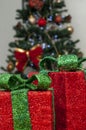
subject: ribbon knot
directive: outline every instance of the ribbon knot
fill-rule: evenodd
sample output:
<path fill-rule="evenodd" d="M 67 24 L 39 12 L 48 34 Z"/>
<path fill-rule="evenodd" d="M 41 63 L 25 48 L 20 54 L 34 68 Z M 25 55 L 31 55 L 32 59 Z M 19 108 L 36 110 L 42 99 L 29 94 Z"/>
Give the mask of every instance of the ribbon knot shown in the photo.
<path fill-rule="evenodd" d="M 5 90 L 12 91 L 20 89 L 24 89 L 25 88 L 29 90 L 41 90 L 39 89 L 43 90 L 47 90 L 48 89 L 51 82 L 50 78 L 46 75 L 40 74 L 34 75 L 30 78 L 29 79 L 25 79 L 21 78 L 22 77 L 18 74 L 0 74 L 0 90 Z M 38 85 L 37 86 L 31 83 L 35 80 L 38 80 Z"/>

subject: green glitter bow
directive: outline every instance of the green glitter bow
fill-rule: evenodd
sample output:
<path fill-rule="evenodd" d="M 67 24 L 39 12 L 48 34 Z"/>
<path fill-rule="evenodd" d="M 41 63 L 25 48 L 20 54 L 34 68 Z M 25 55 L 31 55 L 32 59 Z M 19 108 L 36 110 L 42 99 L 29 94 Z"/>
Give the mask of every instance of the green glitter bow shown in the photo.
<path fill-rule="evenodd" d="M 3 93 L 5 91 L 9 91 L 11 92 L 12 106 L 13 122 L 14 130 L 31 130 L 31 126 L 30 115 L 28 107 L 29 107 L 29 103 L 28 99 L 27 94 L 29 90 L 47 90 L 51 82 L 50 78 L 48 76 L 41 74 L 35 75 L 31 77 L 32 78 L 26 80 L 22 79 L 20 75 L 16 74 L 0 74 L 0 89 Z M 37 86 L 32 84 L 31 84 L 34 80 L 38 80 L 38 84 Z"/>
<path fill-rule="evenodd" d="M 71 55 L 62 55 L 57 58 L 51 57 L 52 56 L 47 56 L 41 60 L 39 64 L 40 68 L 41 71 L 44 72 L 45 72 L 44 66 L 46 65 L 44 64 L 50 60 L 52 62 L 56 62 L 57 66 L 57 70 L 56 71 L 62 70 L 67 71 L 68 71 L 83 70 L 82 68 L 82 62 L 86 61 L 86 58 L 83 58 L 79 60 L 77 56 L 73 54 L 69 54 Z M 85 70 L 84 68 L 84 70 L 84 72 Z"/>
<path fill-rule="evenodd" d="M 18 74 L 0 74 L 0 90 L 5 90 L 14 91 L 15 90 L 27 88 L 29 90 L 38 90 L 36 89 L 41 90 L 42 89 L 43 90 L 48 89 L 51 82 L 50 78 L 48 76 L 41 74 L 34 75 L 30 78 L 29 79 L 25 79 L 21 78 L 22 77 Z M 38 82 L 37 86 L 33 84 L 31 84 L 34 80 L 38 80 Z"/>

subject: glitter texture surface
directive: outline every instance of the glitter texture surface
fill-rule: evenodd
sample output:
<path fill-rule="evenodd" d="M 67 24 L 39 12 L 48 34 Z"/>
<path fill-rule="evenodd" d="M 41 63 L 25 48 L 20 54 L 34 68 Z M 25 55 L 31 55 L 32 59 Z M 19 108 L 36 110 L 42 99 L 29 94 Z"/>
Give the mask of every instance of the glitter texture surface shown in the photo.
<path fill-rule="evenodd" d="M 55 108 L 56 116 L 56 130 L 86 130 L 86 86 L 84 74 L 84 73 L 79 71 L 77 72 L 50 72 L 49 75 L 51 77 L 52 81 L 51 87 L 55 88 L 54 89 Z"/>
<path fill-rule="evenodd" d="M 48 91 L 48 88 L 51 82 L 50 78 L 47 76 L 42 75 L 38 75 L 31 77 L 31 79 L 24 81 L 20 76 L 16 75 L 5 74 L 1 74 L 0 77 L 0 116 L 0 130 L 48 130 L 54 130 L 54 106 L 53 91 L 49 89 Z M 38 80 L 38 86 L 37 90 L 35 91 L 35 86 L 31 84 L 30 84 L 34 79 Z M 38 87 L 39 88 L 40 91 L 38 91 Z M 34 91 L 30 91 L 30 90 L 34 90 Z M 46 80 L 45 78 L 46 76 Z M 12 81 L 12 85 L 11 83 Z M 43 85 L 42 83 L 43 81 Z M 25 88 L 26 87 L 28 88 Z M 22 88 L 24 89 L 21 89 Z"/>
<path fill-rule="evenodd" d="M 52 91 L 48 90 L 50 91 L 41 91 L 43 92 L 39 91 L 38 92 L 36 91 L 29 91 L 27 96 L 28 98 L 29 103 L 28 104 L 28 111 L 30 114 L 31 122 L 31 126 L 32 126 L 31 130 L 54 130 L 54 121 L 53 106 L 54 108 L 52 101 Z M 25 124 L 19 128 L 20 123 L 21 124 L 21 119 L 18 125 L 17 123 L 17 126 L 19 127 L 15 128 L 14 125 L 13 116 L 12 112 L 12 108 L 11 93 L 9 92 L 1 92 L 0 90 L 0 130 L 23 130 L 23 128 L 25 125 Z M 29 130 L 30 130 L 29 123 L 29 121 L 27 125 L 28 129 Z M 14 118 L 18 118 L 17 117 L 15 113 L 17 112 L 15 110 L 14 115 L 15 114 L 16 117 Z M 22 113 L 19 112 L 21 116 L 22 116 Z M 15 103 L 14 105 L 19 105 Z M 22 107 L 20 106 L 17 107 L 21 107 L 22 110 Z M 15 107 L 13 108 L 15 109 Z M 21 118 L 20 116 L 19 118 Z"/>
<path fill-rule="evenodd" d="M 63 69 L 64 70 L 75 70 L 76 69 L 77 71 L 78 63 L 78 59 L 76 55 L 65 55 L 58 57 L 57 61 L 58 59 L 58 67 Z"/>
<path fill-rule="evenodd" d="M 13 129 L 13 125 L 12 112 L 12 108 L 11 97 L 11 93 L 9 92 L 1 92 L 0 90 L 0 130 L 15 130 Z"/>
<path fill-rule="evenodd" d="M 27 129 L 31 130 L 30 114 L 30 111 L 28 111 L 28 107 L 29 101 L 28 103 L 27 96 L 28 90 L 26 89 L 22 89 L 20 90 L 16 90 L 11 92 L 12 106 L 13 118 L 14 130 L 29 130 Z"/>
<path fill-rule="evenodd" d="M 54 129 L 53 125 L 54 127 L 53 115 L 54 117 L 53 112 L 52 97 L 52 93 L 53 92 L 49 91 L 44 92 L 46 91 L 40 92 L 42 91 L 36 92 L 37 91 L 33 92 L 33 90 L 31 93 L 31 90 L 28 94 L 29 106 L 30 114 L 31 118 L 32 130 L 54 130 Z"/>

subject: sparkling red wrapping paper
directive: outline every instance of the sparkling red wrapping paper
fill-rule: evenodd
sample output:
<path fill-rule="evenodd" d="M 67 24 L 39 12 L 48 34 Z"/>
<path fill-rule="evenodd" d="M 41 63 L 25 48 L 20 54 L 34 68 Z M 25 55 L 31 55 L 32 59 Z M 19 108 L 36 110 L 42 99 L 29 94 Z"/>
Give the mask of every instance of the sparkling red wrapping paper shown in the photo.
<path fill-rule="evenodd" d="M 54 96 L 55 102 L 54 100 L 55 105 L 56 125 L 56 130 L 86 130 L 86 82 L 84 74 L 82 71 L 77 71 L 79 72 L 50 72 L 49 75 L 50 76 L 52 81 L 51 86 L 52 87 L 54 88 Z M 31 72 L 31 73 L 28 74 L 28 77 L 32 77 L 31 76 L 36 73 Z"/>
<path fill-rule="evenodd" d="M 53 120 L 54 116 L 53 111 L 52 94 L 52 91 L 50 90 L 48 91 L 29 91 L 28 94 L 29 105 L 28 109 L 30 109 L 27 111 L 30 111 L 30 115 L 31 119 L 32 130 L 53 130 L 54 128 L 54 118 Z M 11 93 L 9 92 L 4 92 L 0 91 L 0 130 L 14 130 L 13 125 L 12 106 L 11 95 Z"/>
<path fill-rule="evenodd" d="M 84 73 L 82 72 L 50 72 L 49 75 L 51 77 L 52 81 L 51 87 L 55 88 L 54 89 L 55 108 L 56 120 L 56 130 L 86 130 L 86 87 Z"/>

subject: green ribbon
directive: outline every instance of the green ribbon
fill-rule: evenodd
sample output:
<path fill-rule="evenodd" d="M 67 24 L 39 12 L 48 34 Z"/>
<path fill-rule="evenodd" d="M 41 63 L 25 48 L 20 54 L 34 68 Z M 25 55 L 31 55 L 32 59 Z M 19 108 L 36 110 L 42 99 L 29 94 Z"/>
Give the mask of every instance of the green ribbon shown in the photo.
<path fill-rule="evenodd" d="M 59 70 L 68 71 L 83 70 L 85 71 L 85 69 L 82 69 L 82 62 L 86 61 L 86 58 L 83 58 L 79 60 L 77 56 L 73 54 L 69 54 L 71 55 L 62 55 L 57 58 L 56 58 L 49 56 L 45 57 L 41 60 L 39 64 L 40 70 L 42 72 L 46 73 L 47 72 L 44 67 L 46 62 L 48 62 L 50 60 L 52 62 L 56 62 L 57 64 L 57 70 L 55 71 L 61 71 Z"/>
<path fill-rule="evenodd" d="M 48 61 L 51 61 L 52 63 L 56 63 L 56 66 L 58 64 L 56 59 L 55 58 L 50 56 L 47 56 L 43 58 L 39 63 L 40 73 L 47 75 L 47 74 L 49 70 L 47 70 L 46 71 L 45 66 L 46 61 L 48 64 Z M 51 70 L 54 71 L 56 70 Z M 58 71 L 57 69 L 56 71 Z"/>
<path fill-rule="evenodd" d="M 27 129 L 31 130 L 31 126 L 30 115 L 28 107 L 27 92 L 29 91 L 25 89 L 20 89 L 22 90 L 17 90 L 16 92 L 16 90 L 11 92 L 12 106 L 13 120 L 14 126 L 14 130 L 29 130 Z"/>
<path fill-rule="evenodd" d="M 49 88 L 51 81 L 49 77 L 45 75 L 41 74 L 38 74 L 33 76 L 29 79 L 26 80 L 22 79 L 20 75 L 16 74 L 0 74 L 0 90 L 5 91 L 11 91 L 12 105 L 13 116 L 14 126 L 14 130 L 31 130 L 30 114 L 29 111 L 29 104 L 27 96 L 28 91 L 31 90 L 47 90 Z M 32 84 L 31 84 L 34 80 L 38 80 L 38 84 L 37 86 Z"/>

